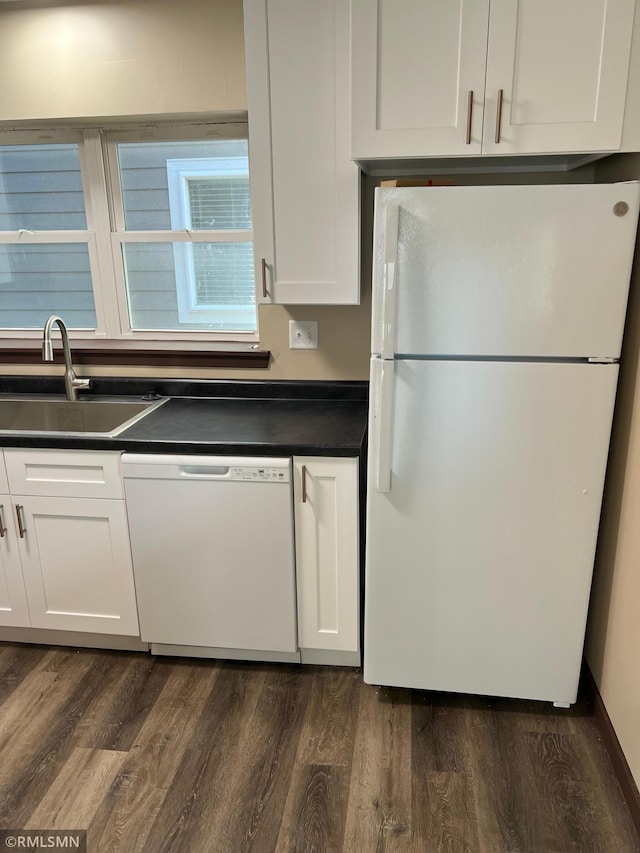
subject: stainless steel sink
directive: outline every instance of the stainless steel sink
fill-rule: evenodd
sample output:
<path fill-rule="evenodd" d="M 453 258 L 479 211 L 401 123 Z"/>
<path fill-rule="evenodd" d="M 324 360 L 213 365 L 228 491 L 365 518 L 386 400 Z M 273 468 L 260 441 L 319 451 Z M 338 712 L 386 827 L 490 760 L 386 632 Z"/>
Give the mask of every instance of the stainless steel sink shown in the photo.
<path fill-rule="evenodd" d="M 0 435 L 21 433 L 36 434 L 54 434 L 113 437 L 139 420 L 164 403 L 165 399 L 152 402 L 103 399 L 68 401 L 64 399 L 0 398 Z"/>

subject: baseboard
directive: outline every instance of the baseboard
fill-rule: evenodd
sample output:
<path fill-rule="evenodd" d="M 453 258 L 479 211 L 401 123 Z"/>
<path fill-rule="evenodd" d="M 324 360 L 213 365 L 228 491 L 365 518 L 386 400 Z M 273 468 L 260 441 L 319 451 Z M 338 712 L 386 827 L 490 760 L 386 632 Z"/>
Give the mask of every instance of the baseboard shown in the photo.
<path fill-rule="evenodd" d="M 636 784 L 594 678 L 585 662 L 582 678 L 583 687 L 593 705 L 593 712 L 594 720 L 610 758 L 617 779 L 628 807 L 630 815 L 639 835 L 640 833 L 640 792 Z"/>
<path fill-rule="evenodd" d="M 118 635 L 96 634 L 87 632 L 67 631 L 52 629 L 1 627 L 0 632 L 0 642 L 23 643 L 66 646 L 84 648 L 91 648 L 124 651 L 136 651 L 149 652 L 149 644 L 141 641 L 139 637 L 131 637 Z"/>
<path fill-rule="evenodd" d="M 360 652 L 339 651 L 315 649 L 308 649 L 300 648 L 301 659 L 301 663 L 305 664 L 354 667 L 357 668 L 361 666 L 361 659 Z"/>
<path fill-rule="evenodd" d="M 212 647 L 177 645 L 155 643 L 151 642 L 150 647 L 151 655 L 157 655 L 204 658 L 210 659 L 267 662 L 300 663 L 300 652 L 274 652 L 259 650 L 233 649 Z"/>

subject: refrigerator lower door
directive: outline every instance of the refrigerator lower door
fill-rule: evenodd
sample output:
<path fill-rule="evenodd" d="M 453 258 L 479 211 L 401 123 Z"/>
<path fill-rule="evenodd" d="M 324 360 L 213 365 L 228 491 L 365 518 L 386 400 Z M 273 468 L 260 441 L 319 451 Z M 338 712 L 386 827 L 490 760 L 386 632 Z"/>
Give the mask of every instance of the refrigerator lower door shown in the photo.
<path fill-rule="evenodd" d="M 389 491 L 379 491 L 370 478 L 367 516 L 364 677 L 368 683 L 573 703 L 576 697 L 618 371 L 617 365 L 397 360 L 392 404 L 393 435 Z M 371 436 L 370 473 L 378 467 L 376 435 Z"/>

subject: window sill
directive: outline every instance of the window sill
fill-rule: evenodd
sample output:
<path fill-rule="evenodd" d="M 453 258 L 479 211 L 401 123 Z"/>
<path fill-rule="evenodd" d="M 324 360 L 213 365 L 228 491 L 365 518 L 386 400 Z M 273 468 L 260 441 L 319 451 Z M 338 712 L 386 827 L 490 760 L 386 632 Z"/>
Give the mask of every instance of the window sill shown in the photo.
<path fill-rule="evenodd" d="M 220 350 L 118 349 L 72 346 L 73 365 L 106 366 L 186 367 L 209 368 L 265 369 L 270 365 L 270 350 L 248 350 L 242 351 Z M 43 365 L 41 349 L 29 347 L 10 347 L 0 349 L 0 364 Z M 54 354 L 54 364 L 64 363 L 61 349 L 55 349 Z"/>

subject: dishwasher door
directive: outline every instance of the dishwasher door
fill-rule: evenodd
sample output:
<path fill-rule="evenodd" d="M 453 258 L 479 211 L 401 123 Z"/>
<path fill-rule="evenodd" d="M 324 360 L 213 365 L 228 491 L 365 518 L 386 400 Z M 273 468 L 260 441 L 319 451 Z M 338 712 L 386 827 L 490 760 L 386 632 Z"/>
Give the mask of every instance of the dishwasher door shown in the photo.
<path fill-rule="evenodd" d="M 142 640 L 152 643 L 204 647 L 255 652 L 296 652 L 297 646 L 291 459 L 268 458 L 123 454 L 122 461 Z"/>

